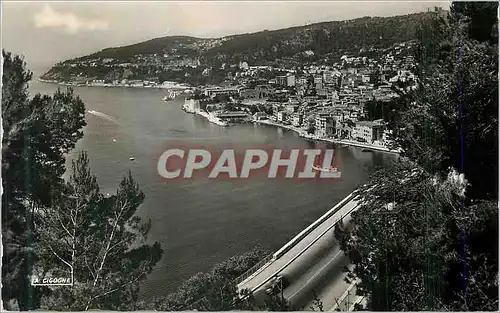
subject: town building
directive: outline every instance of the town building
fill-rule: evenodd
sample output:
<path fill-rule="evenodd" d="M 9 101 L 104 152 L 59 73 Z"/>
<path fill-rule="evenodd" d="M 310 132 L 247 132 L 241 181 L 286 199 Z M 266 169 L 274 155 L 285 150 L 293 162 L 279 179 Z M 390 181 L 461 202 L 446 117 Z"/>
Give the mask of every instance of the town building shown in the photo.
<path fill-rule="evenodd" d="M 255 99 L 259 98 L 259 93 L 257 90 L 250 88 L 246 88 L 241 90 L 240 91 L 240 96 L 246 99 Z"/>
<path fill-rule="evenodd" d="M 304 77 L 300 77 L 296 79 L 296 85 L 299 86 L 303 86 L 307 85 L 307 79 Z"/>
<path fill-rule="evenodd" d="M 291 117 L 291 122 L 293 126 L 298 127 L 302 125 L 303 119 L 303 114 L 297 113 L 293 113 Z"/>
<path fill-rule="evenodd" d="M 244 120 L 248 117 L 248 114 L 245 112 L 240 111 L 237 111 L 233 112 L 218 112 L 215 114 L 217 118 L 221 119 L 228 122 L 240 122 Z"/>
<path fill-rule="evenodd" d="M 212 68 L 205 68 L 202 73 L 203 76 L 210 76 L 212 72 Z"/>
<path fill-rule="evenodd" d="M 352 137 L 352 132 L 355 126 L 355 123 L 350 120 L 340 120 L 342 121 L 336 120 L 338 121 L 336 125 L 336 136 L 341 139 L 351 139 Z"/>
<path fill-rule="evenodd" d="M 332 84 L 334 82 L 334 78 L 333 73 L 329 71 L 325 71 L 324 73 L 323 71 L 323 81 L 327 84 Z"/>
<path fill-rule="evenodd" d="M 276 85 L 281 86 L 287 86 L 287 76 L 283 75 L 281 76 L 276 76 L 275 81 L 276 79 Z"/>
<path fill-rule="evenodd" d="M 279 111 L 277 115 L 277 121 L 280 122 L 285 122 L 287 119 L 287 115 L 290 113 L 286 111 Z"/>
<path fill-rule="evenodd" d="M 335 119 L 330 113 L 320 113 L 316 116 L 315 123 L 315 135 L 319 137 L 330 137 L 334 135 L 335 133 L 336 120 Z"/>
<path fill-rule="evenodd" d="M 352 132 L 352 137 L 356 140 L 362 142 L 373 143 L 374 141 L 382 139 L 383 132 L 383 128 L 384 128 L 382 124 L 378 122 L 368 121 L 357 121 Z"/>
<path fill-rule="evenodd" d="M 314 77 L 314 85 L 317 90 L 319 89 L 323 89 L 323 80 L 322 76 L 318 76 Z"/>
<path fill-rule="evenodd" d="M 268 117 L 266 113 L 264 112 L 258 112 L 254 114 L 253 117 L 254 120 L 264 120 L 268 119 Z"/>
<path fill-rule="evenodd" d="M 230 96 L 235 95 L 239 95 L 239 90 L 238 88 L 234 88 L 230 87 L 228 88 L 208 88 L 204 90 L 204 94 L 207 96 L 212 97 L 214 97 L 218 95 L 226 95 Z"/>
<path fill-rule="evenodd" d="M 266 98 L 273 94 L 274 94 L 274 88 L 270 85 L 266 84 L 256 85 L 255 89 L 259 96 L 258 97 L 259 99 Z"/>
<path fill-rule="evenodd" d="M 294 113 L 298 111 L 299 107 L 298 105 L 293 104 L 289 104 L 285 106 L 285 110 L 289 113 Z"/>
<path fill-rule="evenodd" d="M 247 62 L 240 62 L 239 64 L 239 68 L 244 70 L 248 70 L 249 68 L 249 66 Z"/>
<path fill-rule="evenodd" d="M 200 109 L 200 101 L 195 99 L 185 99 L 185 102 L 184 107 L 187 111 L 192 112 L 196 111 Z"/>

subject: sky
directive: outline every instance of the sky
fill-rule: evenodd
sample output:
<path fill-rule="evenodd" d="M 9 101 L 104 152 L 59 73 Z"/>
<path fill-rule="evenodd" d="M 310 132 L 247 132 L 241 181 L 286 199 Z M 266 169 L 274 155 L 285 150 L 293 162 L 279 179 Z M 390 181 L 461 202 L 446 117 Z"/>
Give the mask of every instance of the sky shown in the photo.
<path fill-rule="evenodd" d="M 47 68 L 60 61 L 70 58 L 86 55 L 108 47 L 123 46 L 159 37 L 175 35 L 185 35 L 199 37 L 218 37 L 235 34 L 277 29 L 325 21 L 346 20 L 366 16 L 392 16 L 420 12 L 438 6 L 448 9 L 450 1 L 438 2 L 360 1 L 356 2 L 348 1 L 214 1 L 119 1 L 100 1 L 86 2 L 74 1 L 54 2 L 38 1 L 26 2 L 2 1 L 1 14 L 2 47 L 8 51 L 24 55 L 29 67 L 42 67 Z"/>

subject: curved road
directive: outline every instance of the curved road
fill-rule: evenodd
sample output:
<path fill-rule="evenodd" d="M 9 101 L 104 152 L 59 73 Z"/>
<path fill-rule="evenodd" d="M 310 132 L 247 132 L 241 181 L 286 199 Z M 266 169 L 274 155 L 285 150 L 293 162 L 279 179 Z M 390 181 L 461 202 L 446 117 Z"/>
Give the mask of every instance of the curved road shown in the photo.
<path fill-rule="evenodd" d="M 345 225 L 350 225 L 350 214 L 357 206 L 357 201 L 351 200 L 341 207 L 330 217 L 320 224 L 309 234 L 301 240 L 279 258 L 271 261 L 237 286 L 241 289 L 254 290 L 254 296 L 259 300 L 265 293 L 265 289 L 273 284 L 273 277 L 279 274 L 285 277 L 291 284 L 282 290 L 284 298 L 288 300 L 295 309 L 309 310 L 316 295 L 323 302 L 323 310 L 330 310 L 335 304 L 336 299 L 340 298 L 349 285 L 344 279 L 343 268 L 349 265 L 348 258 L 344 255 L 334 237 L 334 225 L 341 217 Z"/>

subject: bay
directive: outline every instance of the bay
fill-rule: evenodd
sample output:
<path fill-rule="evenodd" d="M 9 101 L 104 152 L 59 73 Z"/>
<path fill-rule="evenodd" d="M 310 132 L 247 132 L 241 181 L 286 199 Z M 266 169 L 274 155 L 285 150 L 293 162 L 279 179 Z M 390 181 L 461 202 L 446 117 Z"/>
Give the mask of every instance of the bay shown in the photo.
<path fill-rule="evenodd" d="M 237 254 L 245 253 L 258 245 L 271 251 L 276 250 L 354 190 L 360 184 L 364 183 L 376 168 L 389 166 L 395 159 L 395 155 L 377 152 L 367 153 L 356 147 L 336 147 L 336 164 L 342 172 L 342 178 L 335 181 L 308 180 L 304 181 L 258 177 L 245 180 L 211 180 L 202 178 L 187 180 L 164 181 L 157 172 L 157 160 L 165 150 L 183 145 L 205 147 L 216 150 L 229 148 L 242 152 L 247 148 L 263 147 L 290 148 L 325 148 L 334 147 L 332 143 L 312 142 L 299 137 L 296 133 L 271 126 L 252 124 L 241 124 L 224 128 L 210 123 L 202 117 L 185 113 L 181 110 L 182 98 L 167 102 L 161 101 L 165 91 L 153 89 L 90 87 L 74 87 L 75 91 L 85 103 L 86 111 L 91 110 L 103 113 L 99 116 L 86 113 L 87 125 L 84 129 L 84 135 L 68 158 L 68 164 L 78 151 L 84 150 L 88 152 L 93 173 L 97 176 L 102 193 L 114 193 L 121 179 L 130 171 L 147 197 L 137 212 L 140 217 L 153 220 L 149 241 L 159 241 L 164 250 L 163 258 L 141 286 L 141 298 L 146 299 L 167 294 L 175 290 L 182 282 L 198 272 L 207 270 L 217 263 Z M 30 85 L 30 93 L 52 93 L 61 86 L 33 81 Z"/>

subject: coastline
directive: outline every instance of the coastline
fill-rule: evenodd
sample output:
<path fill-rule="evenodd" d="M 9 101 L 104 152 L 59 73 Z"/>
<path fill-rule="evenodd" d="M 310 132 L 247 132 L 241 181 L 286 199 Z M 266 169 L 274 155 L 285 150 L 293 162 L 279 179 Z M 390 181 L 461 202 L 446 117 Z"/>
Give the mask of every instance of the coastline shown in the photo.
<path fill-rule="evenodd" d="M 347 145 L 352 146 L 389 153 L 400 154 L 401 151 L 396 150 L 392 150 L 386 147 L 358 142 L 349 140 L 341 140 L 330 138 L 324 138 L 318 137 L 314 135 L 307 134 L 307 132 L 300 128 L 289 125 L 285 125 L 281 124 L 268 120 L 255 120 L 252 122 L 256 123 L 278 127 L 294 131 L 299 134 L 300 137 L 307 139 L 315 140 Z"/>
<path fill-rule="evenodd" d="M 350 140 L 342 140 L 330 138 L 322 138 L 309 134 L 303 129 L 290 125 L 286 125 L 274 122 L 270 120 L 252 120 L 256 123 L 278 127 L 296 132 L 300 137 L 311 140 L 328 142 L 363 148 L 387 153 L 400 154 L 401 150 L 392 150 L 386 147 L 377 145 L 368 144 Z M 66 86 L 100 87 L 116 87 L 154 89 L 189 89 L 190 87 L 179 85 L 167 86 L 169 85 L 162 85 L 148 86 L 140 85 L 118 84 L 106 84 L 102 83 L 96 84 L 88 84 L 66 83 L 49 80 L 46 80 L 39 78 L 38 81 L 46 83 L 51 83 Z M 219 126 L 224 127 L 228 126 L 229 124 L 209 113 L 198 110 L 189 110 L 182 104 L 182 109 L 187 113 L 196 114 L 205 118 L 210 122 Z"/>
<path fill-rule="evenodd" d="M 187 106 L 183 105 L 182 105 L 181 109 L 187 113 L 194 114 L 201 116 L 205 118 L 210 122 L 219 126 L 224 127 L 228 126 L 229 124 L 215 116 L 209 113 L 199 110 L 191 110 L 185 107 Z"/>
<path fill-rule="evenodd" d="M 172 89 L 187 90 L 193 88 L 179 83 L 169 82 L 172 84 L 164 85 L 155 85 L 133 84 L 124 84 L 120 83 L 116 84 L 110 83 L 91 83 L 91 84 L 71 82 L 61 82 L 53 80 L 49 80 L 38 78 L 39 82 L 55 84 L 63 86 L 67 86 L 90 87 L 112 87 L 133 88 L 156 89 Z"/>

